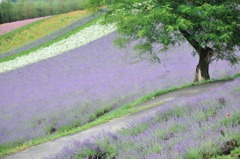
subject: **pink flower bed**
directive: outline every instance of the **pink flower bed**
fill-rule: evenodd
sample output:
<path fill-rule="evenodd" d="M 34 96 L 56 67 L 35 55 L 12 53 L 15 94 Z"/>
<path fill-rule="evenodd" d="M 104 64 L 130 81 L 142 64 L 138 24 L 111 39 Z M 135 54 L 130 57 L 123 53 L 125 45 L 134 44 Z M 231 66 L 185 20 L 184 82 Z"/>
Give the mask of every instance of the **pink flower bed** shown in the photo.
<path fill-rule="evenodd" d="M 38 18 L 30 19 L 19 21 L 9 23 L 1 24 L 0 27 L 0 35 L 2 35 L 13 30 L 23 26 L 39 20 L 44 19 L 50 17 L 48 16 L 44 17 L 42 17 Z"/>

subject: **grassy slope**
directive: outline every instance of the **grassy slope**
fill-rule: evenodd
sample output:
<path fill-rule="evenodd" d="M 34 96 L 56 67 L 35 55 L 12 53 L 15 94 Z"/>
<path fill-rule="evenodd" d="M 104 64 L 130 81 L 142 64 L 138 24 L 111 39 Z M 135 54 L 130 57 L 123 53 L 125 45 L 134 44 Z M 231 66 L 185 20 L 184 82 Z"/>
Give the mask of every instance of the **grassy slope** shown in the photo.
<path fill-rule="evenodd" d="M 59 41 L 65 39 L 78 32 L 82 30 L 87 27 L 91 26 L 100 20 L 103 17 L 98 17 L 100 18 L 97 18 L 90 22 L 85 24 L 74 30 L 53 40 L 48 42 L 44 44 L 29 50 L 13 55 L 9 56 L 5 58 L 0 59 L 0 63 L 8 61 L 13 60 L 18 57 L 30 54 L 30 53 L 35 51 L 39 49 L 40 48 L 44 48 L 50 46 L 50 45 Z M 16 32 L 18 32 L 17 29 Z"/>
<path fill-rule="evenodd" d="M 141 111 L 150 107 L 154 107 L 156 105 L 152 105 L 141 108 L 136 109 L 136 107 L 135 106 L 147 101 L 153 98 L 154 97 L 162 95 L 171 92 L 184 88 L 190 87 L 195 85 L 199 85 L 204 83 L 213 82 L 213 79 L 212 81 L 208 81 L 200 83 L 192 83 L 184 85 L 177 87 L 173 87 L 169 89 L 164 90 L 160 90 L 146 95 L 138 99 L 131 103 L 128 103 L 119 108 L 115 110 L 105 114 L 97 118 L 91 122 L 83 126 L 72 129 L 67 128 L 60 131 L 54 134 L 47 136 L 43 138 L 38 138 L 27 142 L 21 145 L 13 146 L 8 145 L 0 147 L 0 157 L 3 157 L 12 153 L 15 153 L 22 150 L 26 149 L 32 146 L 36 145 L 52 140 L 65 136 L 77 133 L 105 122 L 107 122 L 115 118 L 117 118 L 122 116 L 140 111 Z M 232 77 L 227 77 L 224 79 L 220 79 L 224 81 L 234 79 L 240 77 L 240 73 Z M 106 110 L 102 110 L 103 112 Z"/>
<path fill-rule="evenodd" d="M 72 12 L 55 16 L 33 23 L 18 29 L 3 35 L 4 36 L 0 36 L 0 53 L 3 53 L 10 50 L 21 47 L 29 43 L 47 35 L 57 30 L 66 26 L 74 21 L 79 18 L 82 17 L 87 14 L 87 11 L 74 11 L 76 12 Z"/>
<path fill-rule="evenodd" d="M 12 30 L 16 30 L 27 25 L 38 21 L 41 20 L 52 17 L 50 16 L 44 16 L 46 17 L 35 18 L 23 20 L 12 22 L 8 23 L 0 24 L 0 36 L 1 36 L 8 33 L 14 31 Z"/>

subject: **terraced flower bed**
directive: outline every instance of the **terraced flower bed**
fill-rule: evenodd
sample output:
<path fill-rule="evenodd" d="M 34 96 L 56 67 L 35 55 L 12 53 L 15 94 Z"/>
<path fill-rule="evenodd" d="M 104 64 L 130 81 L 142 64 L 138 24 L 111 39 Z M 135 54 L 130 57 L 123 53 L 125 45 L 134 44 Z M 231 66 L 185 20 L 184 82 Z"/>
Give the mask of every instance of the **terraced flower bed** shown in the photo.
<path fill-rule="evenodd" d="M 30 19 L 18 21 L 9 23 L 1 24 L 0 27 L 0 35 L 2 35 L 9 32 L 14 30 L 23 26 L 34 22 L 40 20 L 50 17 L 48 15 L 47 17 L 43 17 Z"/>
<path fill-rule="evenodd" d="M 100 18 L 96 18 L 100 16 L 101 15 L 87 15 L 83 17 L 76 20 L 70 24 L 43 37 L 27 44 L 23 46 L 0 54 L 0 62 L 12 60 L 19 56 L 21 56 L 26 55 L 35 51 L 39 49 L 39 48 L 43 48 L 51 45 L 51 44 L 67 38 L 73 34 L 80 31 L 81 30 L 86 27 L 92 25 L 92 23 L 96 23 Z"/>
<path fill-rule="evenodd" d="M 160 55 L 162 60 L 161 64 L 157 63 L 153 64 L 146 61 L 142 61 L 134 56 L 133 52 L 128 49 L 119 50 L 112 45 L 113 39 L 117 34 L 113 33 L 78 48 L 51 58 L 43 60 L 33 64 L 8 72 L 0 73 L 0 79 L 1 87 L 0 92 L 1 96 L 0 105 L 0 129 L 2 130 L 0 136 L 0 144 L 3 149 L 10 146 L 20 144 L 38 137 L 44 137 L 54 133 L 64 132 L 85 124 L 93 120 L 106 111 L 120 107 L 124 103 L 128 102 L 148 93 L 192 82 L 194 74 L 194 69 L 197 63 L 198 59 L 191 56 L 192 48 L 185 44 L 178 48 L 172 48 L 165 54 Z M 228 66 L 227 62 L 213 63 L 210 67 L 212 78 L 220 78 L 233 75 L 239 72 L 240 66 L 236 65 L 235 69 Z M 74 36 L 78 38 L 60 42 L 62 48 L 57 51 L 70 47 L 69 41 L 76 42 L 78 47 L 81 40 L 81 36 Z M 39 53 L 31 58 L 37 58 L 43 54 Z M 33 59 L 29 58 L 22 62 L 30 61 Z M 50 52 L 55 49 L 45 50 Z M 97 32 L 95 36 L 100 36 Z M 12 67 L 14 63 L 8 66 Z M 82 39 L 88 39 L 87 37 Z"/>
<path fill-rule="evenodd" d="M 107 132 L 92 138 L 96 140 L 96 141 L 89 140 L 72 142 L 69 146 L 63 149 L 62 152 L 57 155 L 52 157 L 52 159 L 58 159 L 62 158 L 66 159 L 75 158 L 108 158 L 112 159 L 117 158 L 126 158 L 137 159 L 141 158 L 148 159 L 171 159 L 175 158 L 179 159 L 208 158 L 216 157 L 220 155 L 229 155 L 225 158 L 239 158 L 239 149 L 237 149 L 240 143 L 240 79 L 237 79 L 233 82 L 231 82 L 221 87 L 214 89 L 208 93 L 195 97 L 182 98 L 177 101 L 165 103 L 158 111 L 155 115 L 147 116 L 141 120 L 130 124 L 128 129 L 123 130 L 115 134 Z"/>
<path fill-rule="evenodd" d="M 40 48 L 40 49 L 27 55 L 18 57 L 16 59 L 1 63 L 0 64 L 0 73 L 1 73 L 13 70 L 23 66 L 43 60 L 64 53 L 68 51 L 84 45 L 93 41 L 114 31 L 115 29 L 114 25 L 110 26 L 103 26 L 99 24 L 95 24 L 82 30 L 71 36 L 58 42 L 54 43 L 53 44 L 49 46 L 44 48 Z"/>
<path fill-rule="evenodd" d="M 22 30 L 17 32 L 9 33 L 1 36 L 0 39 L 0 54 L 13 49 L 21 47 L 27 44 L 45 36 L 51 33 L 52 32 L 64 27 L 76 20 L 86 15 L 88 11 L 75 11 L 73 12 L 72 12 L 55 16 L 52 17 L 39 22 L 40 23 L 34 23 L 34 25 L 30 25 Z"/>

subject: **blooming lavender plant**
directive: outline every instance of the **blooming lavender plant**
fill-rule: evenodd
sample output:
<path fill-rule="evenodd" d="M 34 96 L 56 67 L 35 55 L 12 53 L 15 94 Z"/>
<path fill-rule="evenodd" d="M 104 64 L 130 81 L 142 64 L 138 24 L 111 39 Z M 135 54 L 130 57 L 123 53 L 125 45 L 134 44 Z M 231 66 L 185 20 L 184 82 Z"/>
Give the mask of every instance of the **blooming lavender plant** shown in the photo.
<path fill-rule="evenodd" d="M 106 35 L 114 31 L 115 29 L 114 25 L 104 26 L 99 24 L 95 24 L 82 30 L 79 32 L 69 37 L 44 48 L 40 48 L 40 49 L 32 53 L 27 55 L 21 56 L 13 60 L 0 63 L 0 73 L 1 73 L 13 70 L 39 61 L 42 60 L 61 54 L 76 48 L 82 46 Z"/>
<path fill-rule="evenodd" d="M 91 146 L 87 146 L 86 142 L 75 141 L 69 149 L 72 153 L 68 153 L 64 150 L 56 156 L 60 159 L 63 158 L 73 158 L 76 156 L 83 158 L 87 156 L 97 156 L 104 154 L 106 158 L 130 158 L 134 159 L 171 158 L 210 158 L 217 154 L 221 154 L 221 148 L 224 142 L 232 140 L 237 133 L 239 137 L 240 126 L 239 121 L 240 111 L 239 107 L 240 103 L 238 96 L 240 92 L 240 79 L 238 79 L 233 82 L 227 84 L 222 87 L 213 89 L 210 93 L 199 96 L 181 99 L 179 101 L 169 102 L 159 109 L 157 114 L 153 116 L 149 116 L 140 121 L 130 124 L 129 128 L 119 132 L 115 135 L 107 132 L 105 134 L 101 134 L 101 141 L 97 136 L 95 142 L 91 141 Z M 176 116 L 177 111 L 173 111 L 179 108 L 186 108 L 186 113 Z M 143 131 L 136 133 L 136 129 L 142 125 L 147 125 L 147 128 Z M 234 117 L 232 118 L 225 115 L 229 112 L 233 116 L 238 117 L 238 122 L 233 123 Z M 200 120 L 198 119 L 197 114 L 203 112 L 205 113 L 205 117 Z M 218 100 L 220 98 L 225 98 L 227 103 L 228 104 L 222 105 Z M 167 121 L 162 116 L 168 112 Z M 216 109 L 213 113 L 212 109 Z M 224 122 L 227 118 L 228 122 Z M 212 112 L 209 114 L 206 112 Z M 168 113 L 170 111 L 173 113 Z"/>
<path fill-rule="evenodd" d="M 1 133 L 0 140 L 0 144 L 11 143 L 19 140 L 24 141 L 40 136 L 45 136 L 54 130 L 59 131 L 63 128 L 68 126 L 72 128 L 86 123 L 92 120 L 94 115 L 97 111 L 102 110 L 107 106 L 116 108 L 120 106 L 125 102 L 131 101 L 147 93 L 192 82 L 194 73 L 194 69 L 197 59 L 185 53 L 193 49 L 185 44 L 178 48 L 172 48 L 165 54 L 161 54 L 162 63 L 150 63 L 146 61 L 136 61 L 140 60 L 132 57 L 133 55 L 129 48 L 120 50 L 111 45 L 116 35 L 115 33 L 109 35 L 66 53 L 14 70 L 0 74 L 0 79 L 1 87 L 0 92 L 1 96 L 0 105 L 0 127 Z M 239 65 L 234 69 L 229 67 L 227 63 L 223 62 L 219 62 L 211 66 L 211 72 L 214 78 L 221 78 L 227 75 L 232 75 L 239 72 Z M 234 70 L 229 73 L 228 70 Z M 225 68 L 220 70 L 217 68 Z"/>

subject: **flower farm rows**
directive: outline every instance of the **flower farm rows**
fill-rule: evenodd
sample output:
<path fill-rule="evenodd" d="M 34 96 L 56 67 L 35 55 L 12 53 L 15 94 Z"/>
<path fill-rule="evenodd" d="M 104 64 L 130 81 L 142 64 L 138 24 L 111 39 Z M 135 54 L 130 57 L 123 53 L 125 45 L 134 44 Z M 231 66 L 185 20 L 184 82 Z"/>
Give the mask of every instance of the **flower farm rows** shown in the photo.
<path fill-rule="evenodd" d="M 54 159 L 87 158 L 91 156 L 94 158 L 129 158 L 131 155 L 131 159 L 179 159 L 183 158 L 187 159 L 194 158 L 210 158 L 215 155 L 228 152 L 223 147 L 225 142 L 235 140 L 235 142 L 240 142 L 240 108 L 240 79 L 236 79 L 235 81 L 228 83 L 221 87 L 213 89 L 208 93 L 194 97 L 185 98 L 165 103 L 158 111 L 155 115 L 147 116 L 141 120 L 130 124 L 128 129 L 125 129 L 117 133 L 116 135 L 109 132 L 105 132 L 97 137 L 92 137 L 97 141 L 91 141 L 87 140 L 83 141 L 75 141 L 71 143 L 71 147 L 64 148 L 61 153 L 51 158 Z"/>
<path fill-rule="evenodd" d="M 6 34 L 1 37 L 0 38 L 0 53 L 3 53 L 10 50 L 21 47 L 27 44 L 45 36 L 51 33 L 52 32 L 64 27 L 83 16 L 87 14 L 86 11 L 76 11 L 68 13 L 54 16 L 50 18 L 43 20 L 42 22 L 32 26 L 31 25 L 28 29 L 24 29 L 20 31 L 10 35 Z"/>
<path fill-rule="evenodd" d="M 23 20 L 9 23 L 1 24 L 0 27 L 0 35 L 2 35 L 6 33 L 16 29 L 23 26 L 34 22 L 42 19 L 48 18 L 49 16 L 45 17 L 43 17 L 31 19 Z"/>
<path fill-rule="evenodd" d="M 0 73 L 12 70 L 20 67 L 46 59 L 57 55 L 73 49 L 79 47 L 95 40 L 112 32 L 115 30 L 115 26 L 105 26 L 97 24 L 96 24 L 82 30 L 79 32 L 65 39 L 60 41 L 53 44 L 48 47 L 42 48 L 30 54 L 16 58 L 16 59 L 1 63 L 0 64 Z"/>
<path fill-rule="evenodd" d="M 58 132 L 65 127 L 74 127 L 85 123 L 92 119 L 92 115 L 107 106 L 119 107 L 124 102 L 133 100 L 138 97 L 154 91 L 184 84 L 192 82 L 195 69 L 198 59 L 191 56 L 192 48 L 185 44 L 180 47 L 171 49 L 165 54 L 161 54 L 162 63 L 150 63 L 146 61 L 141 61 L 137 58 L 133 58 L 134 54 L 128 49 L 119 50 L 112 45 L 116 32 L 112 34 L 60 55 L 14 70 L 0 74 L 0 79 L 1 87 L 0 92 L 1 96 L 0 105 L 0 144 L 13 143 L 18 141 L 18 143 L 49 134 L 50 130 L 54 127 Z M 213 78 L 220 78 L 237 73 L 239 73 L 240 68 L 239 64 L 235 68 L 230 68 L 226 62 L 211 63 L 210 72 Z M 77 43 L 81 41 L 81 35 L 75 39 L 70 40 Z M 42 54 L 35 55 L 23 62 L 30 61 L 38 56 L 42 56 Z M 68 41 L 61 41 L 61 46 L 66 47 L 70 39 Z M 57 45 L 53 45 L 50 49 L 46 49 L 46 52 L 50 52 Z M 99 29 L 95 24 L 92 28 Z M 95 36 L 99 36 L 98 32 Z"/>
<path fill-rule="evenodd" d="M 51 41 L 56 39 L 61 36 L 66 34 L 93 20 L 94 19 L 100 15 L 92 16 L 94 15 L 88 15 L 76 20 L 72 23 L 66 26 L 43 37 L 30 43 L 19 48 L 14 49 L 0 54 L 0 60 L 2 57 L 2 59 L 10 56 L 13 55 L 38 47 Z"/>

